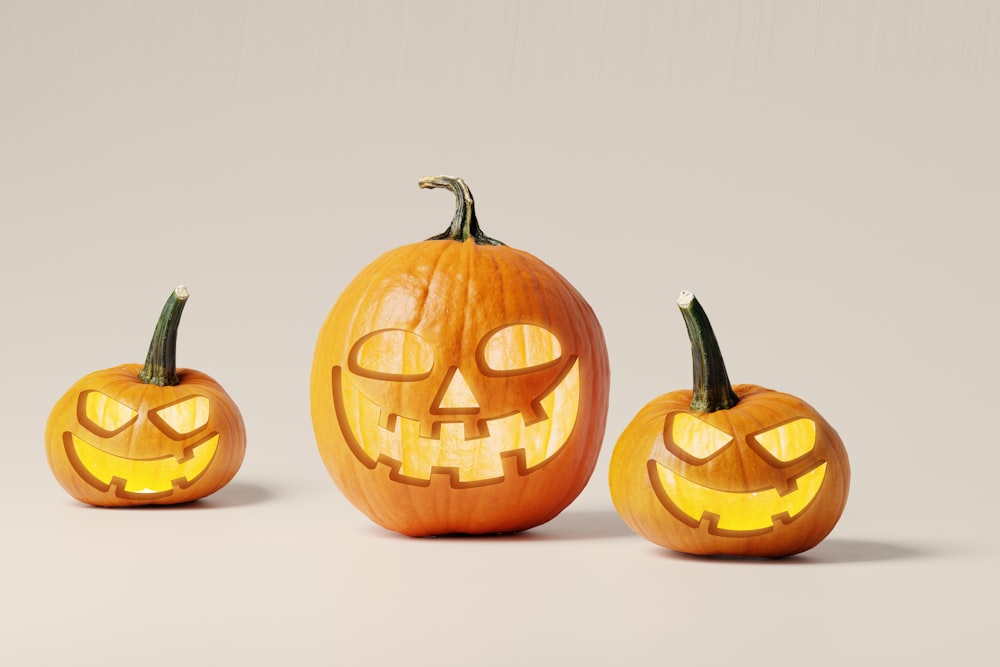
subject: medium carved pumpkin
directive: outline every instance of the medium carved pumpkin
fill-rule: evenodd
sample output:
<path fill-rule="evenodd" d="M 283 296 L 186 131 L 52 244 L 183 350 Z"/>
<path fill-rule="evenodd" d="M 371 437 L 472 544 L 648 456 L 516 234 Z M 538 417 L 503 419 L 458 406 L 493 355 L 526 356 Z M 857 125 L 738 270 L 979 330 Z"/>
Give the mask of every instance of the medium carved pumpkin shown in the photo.
<path fill-rule="evenodd" d="M 242 463 L 245 447 L 244 423 L 236 405 L 217 382 L 200 371 L 175 368 L 177 327 L 189 292 L 180 286 L 168 298 L 154 333 L 145 365 L 127 364 L 88 374 L 72 386 L 53 407 L 45 431 L 47 458 L 57 480 L 70 495 L 86 504 L 111 507 L 179 503 L 195 500 L 215 492 L 231 480 Z"/>
<path fill-rule="evenodd" d="M 580 493 L 594 469 L 604 431 L 608 396 L 608 359 L 601 327 L 586 301 L 560 274 L 537 258 L 485 236 L 479 228 L 470 191 L 460 178 L 436 177 L 420 180 L 421 188 L 449 188 L 456 196 L 456 216 L 445 234 L 387 252 L 364 269 L 346 288 L 325 320 L 316 345 L 311 382 L 312 417 L 320 453 L 334 481 L 348 499 L 378 524 L 407 535 L 474 534 L 519 531 L 552 519 Z"/>
<path fill-rule="evenodd" d="M 752 385 L 730 385 L 718 344 L 703 309 L 691 293 L 684 292 L 678 302 L 691 338 L 694 367 L 694 390 L 669 392 L 646 405 L 625 429 L 613 450 L 609 474 L 611 494 L 617 511 L 635 532 L 660 545 L 686 553 L 776 557 L 798 553 L 816 545 L 833 529 L 846 504 L 850 475 L 848 457 L 838 434 L 815 409 L 797 397 Z"/>

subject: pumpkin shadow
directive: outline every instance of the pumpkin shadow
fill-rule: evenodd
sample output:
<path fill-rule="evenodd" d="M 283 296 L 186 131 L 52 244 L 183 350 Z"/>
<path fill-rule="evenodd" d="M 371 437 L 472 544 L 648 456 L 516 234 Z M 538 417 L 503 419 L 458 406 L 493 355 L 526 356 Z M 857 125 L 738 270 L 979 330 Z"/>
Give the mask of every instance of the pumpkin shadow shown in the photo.
<path fill-rule="evenodd" d="M 629 529 L 614 511 L 566 511 L 544 524 L 521 532 L 476 535 L 462 534 L 449 534 L 417 539 L 444 540 L 486 540 L 500 542 L 531 542 L 602 539 L 631 537 L 635 534 Z"/>
<path fill-rule="evenodd" d="M 823 541 L 817 546 L 805 552 L 786 557 L 774 558 L 732 556 L 724 555 L 696 555 L 670 551 L 664 552 L 667 557 L 679 560 L 711 561 L 769 565 L 798 565 L 855 563 L 908 560 L 931 557 L 938 554 L 930 550 L 906 544 L 864 540 L 833 538 Z"/>
<path fill-rule="evenodd" d="M 564 512 L 545 524 L 529 531 L 525 535 L 540 540 L 574 540 L 628 538 L 635 536 L 617 513 L 611 510 L 599 510 L 595 511 L 568 511 Z"/>
<path fill-rule="evenodd" d="M 809 551 L 791 557 L 785 560 L 792 563 L 852 563 L 907 560 L 930 557 L 938 554 L 928 549 L 906 544 L 866 540 L 831 538 L 824 541 Z"/>
<path fill-rule="evenodd" d="M 243 482 L 232 482 L 213 494 L 188 505 L 194 509 L 208 509 L 247 506 L 265 502 L 273 497 L 272 491 L 266 487 L 255 484 Z"/>
<path fill-rule="evenodd" d="M 154 504 L 115 508 L 93 507 L 87 506 L 87 509 L 126 511 L 136 512 L 147 511 L 165 512 L 170 511 L 181 511 L 210 510 L 253 505 L 269 500 L 274 494 L 267 488 L 254 484 L 242 482 L 231 482 L 218 491 L 204 498 L 196 499 L 189 502 L 172 504 Z"/>

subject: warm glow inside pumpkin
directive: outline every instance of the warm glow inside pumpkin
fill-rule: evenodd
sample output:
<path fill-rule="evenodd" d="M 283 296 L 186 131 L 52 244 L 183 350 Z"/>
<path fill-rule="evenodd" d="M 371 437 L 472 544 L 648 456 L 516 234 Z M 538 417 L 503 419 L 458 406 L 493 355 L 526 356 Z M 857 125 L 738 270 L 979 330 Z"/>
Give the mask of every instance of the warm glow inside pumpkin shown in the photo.
<path fill-rule="evenodd" d="M 98 489 L 105 490 L 115 484 L 121 496 L 139 499 L 145 496 L 169 493 L 175 486 L 186 487 L 200 477 L 211 463 L 219 442 L 218 432 L 202 434 L 209 422 L 210 400 L 203 396 L 191 396 L 172 404 L 148 411 L 148 419 L 137 425 L 138 410 L 98 391 L 86 390 L 80 394 L 79 423 L 90 433 L 83 438 L 67 430 L 65 436 L 66 452 L 70 462 L 81 477 Z M 117 440 L 129 441 L 135 438 L 145 442 L 151 439 L 158 443 L 156 450 L 160 454 L 149 458 L 140 458 L 116 455 L 112 452 L 125 450 Z M 125 433 L 129 428 L 147 432 L 137 434 Z"/>
<path fill-rule="evenodd" d="M 483 336 L 474 356 L 444 358 L 439 346 L 416 333 L 399 329 L 381 329 L 358 340 L 350 353 L 348 374 L 335 366 L 333 396 L 353 451 L 363 462 L 372 463 L 384 455 L 399 464 L 398 474 L 410 480 L 429 480 L 435 467 L 456 470 L 459 484 L 504 477 L 501 453 L 522 451 L 526 468 L 532 468 L 546 461 L 565 444 L 577 421 L 580 387 L 578 358 L 562 359 L 558 338 L 541 326 L 525 324 L 506 325 Z"/>
<path fill-rule="evenodd" d="M 655 468 L 655 480 L 670 506 L 681 512 L 696 525 L 704 518 L 712 524 L 709 530 L 720 533 L 768 530 L 777 520 L 792 521 L 813 501 L 823 483 L 826 467 L 824 460 L 806 471 L 789 480 L 789 489 L 783 492 L 772 486 L 741 490 L 725 490 L 701 484 L 685 477 L 657 461 Z M 723 432 L 687 413 L 677 413 L 673 419 L 672 444 L 701 463 L 733 445 L 734 439 Z M 758 444 L 769 456 L 782 463 L 788 463 L 808 454 L 815 444 L 815 421 L 802 417 L 788 424 L 773 428 L 751 437 L 751 442 Z"/>

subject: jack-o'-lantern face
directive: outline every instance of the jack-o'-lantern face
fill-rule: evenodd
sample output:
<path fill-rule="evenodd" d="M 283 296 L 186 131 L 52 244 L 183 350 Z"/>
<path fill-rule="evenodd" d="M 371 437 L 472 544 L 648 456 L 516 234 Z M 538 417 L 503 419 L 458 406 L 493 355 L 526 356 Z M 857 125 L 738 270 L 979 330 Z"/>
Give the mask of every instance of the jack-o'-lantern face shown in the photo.
<path fill-rule="evenodd" d="M 817 411 L 798 397 L 752 385 L 737 385 L 733 388 L 740 401 L 732 408 L 708 413 L 690 410 L 692 391 L 680 390 L 659 397 L 645 406 L 623 432 L 613 453 L 609 472 L 613 499 L 618 512 L 635 531 L 662 546 L 688 553 L 776 557 L 809 549 L 825 537 L 838 521 L 846 502 L 850 473 L 846 452 L 838 434 Z"/>
<path fill-rule="evenodd" d="M 105 492 L 113 486 L 115 494 L 122 498 L 151 499 L 172 494 L 175 487 L 184 488 L 196 481 L 206 470 L 213 460 L 219 441 L 219 432 L 210 429 L 211 403 L 205 396 L 192 395 L 166 405 L 149 409 L 140 421 L 138 409 L 97 390 L 84 390 L 79 396 L 77 413 L 81 429 L 66 430 L 64 437 L 67 457 L 80 477 L 95 488 Z"/>
<path fill-rule="evenodd" d="M 815 420 L 802 416 L 745 435 L 729 432 L 734 423 L 730 414 L 723 420 L 713 418 L 713 414 L 694 415 L 687 412 L 676 412 L 667 418 L 663 438 L 666 449 L 685 465 L 684 474 L 674 469 L 680 467 L 651 460 L 650 473 L 653 486 L 665 507 L 684 523 L 696 528 L 704 519 L 711 534 L 739 536 L 770 532 L 777 522 L 790 523 L 798 518 L 813 502 L 824 483 L 827 461 L 815 453 L 817 442 Z M 743 479 L 734 485 L 720 488 L 719 479 L 727 480 L 735 477 Z M 718 476 L 718 470 L 739 470 L 747 474 Z M 713 480 L 704 484 L 698 480 Z"/>
<path fill-rule="evenodd" d="M 335 367 L 333 395 L 348 444 L 359 459 L 370 467 L 383 456 L 398 466 L 399 481 L 426 482 L 435 470 L 452 469 L 460 485 L 504 478 L 502 456 L 519 453 L 527 470 L 543 464 L 558 452 L 573 432 L 579 408 L 580 384 L 579 359 L 563 350 L 558 337 L 540 325 L 515 323 L 480 331 L 471 336 L 479 342 L 468 354 L 456 353 L 453 343 L 399 328 L 383 328 L 362 336 L 351 347 L 346 370 Z"/>
<path fill-rule="evenodd" d="M 122 506 L 189 502 L 214 492 L 230 481 L 241 464 L 245 448 L 245 430 L 239 411 L 224 390 L 208 375 L 189 369 L 178 370 L 182 382 L 174 387 L 144 384 L 137 378 L 141 365 L 128 364 L 86 375 L 65 393 L 53 410 L 46 428 L 46 447 L 50 464 L 63 488 L 80 501 L 99 506 Z"/>

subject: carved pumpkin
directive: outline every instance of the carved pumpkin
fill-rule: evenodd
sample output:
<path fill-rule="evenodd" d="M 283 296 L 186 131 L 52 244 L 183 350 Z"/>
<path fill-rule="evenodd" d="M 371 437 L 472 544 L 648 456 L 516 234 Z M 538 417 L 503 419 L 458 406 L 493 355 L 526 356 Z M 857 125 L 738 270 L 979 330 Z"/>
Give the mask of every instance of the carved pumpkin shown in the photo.
<path fill-rule="evenodd" d="M 850 474 L 848 458 L 838 434 L 817 411 L 799 398 L 753 385 L 730 385 L 719 347 L 706 315 L 694 296 L 684 291 L 678 301 L 691 338 L 694 367 L 694 390 L 669 392 L 646 405 L 626 428 L 615 445 L 608 477 L 614 506 L 632 530 L 659 545 L 687 553 L 775 557 L 799 553 L 818 544 L 833 528 L 846 505 Z"/>
<path fill-rule="evenodd" d="M 485 236 L 478 226 L 471 194 L 461 178 L 435 177 L 419 181 L 422 188 L 447 188 L 456 195 L 456 214 L 449 229 L 439 236 L 390 251 L 370 264 L 347 286 L 326 319 L 317 342 L 311 380 L 312 417 L 319 450 L 333 480 L 351 502 L 379 525 L 412 536 L 458 533 L 478 534 L 524 530 L 553 518 L 580 493 L 594 469 L 604 431 L 608 394 L 608 359 L 602 332 L 596 317 L 581 295 L 556 271 L 533 256 Z"/>
<path fill-rule="evenodd" d="M 127 364 L 92 373 L 75 383 L 54 406 L 47 423 L 45 439 L 48 460 L 55 477 L 69 494 L 84 503 L 108 507 L 180 503 L 195 500 L 217 491 L 232 479 L 241 465 L 245 449 L 245 433 L 242 418 L 235 404 L 218 383 L 200 371 L 175 368 L 177 327 L 189 292 L 180 286 L 169 297 L 156 327 L 145 365 Z"/>

